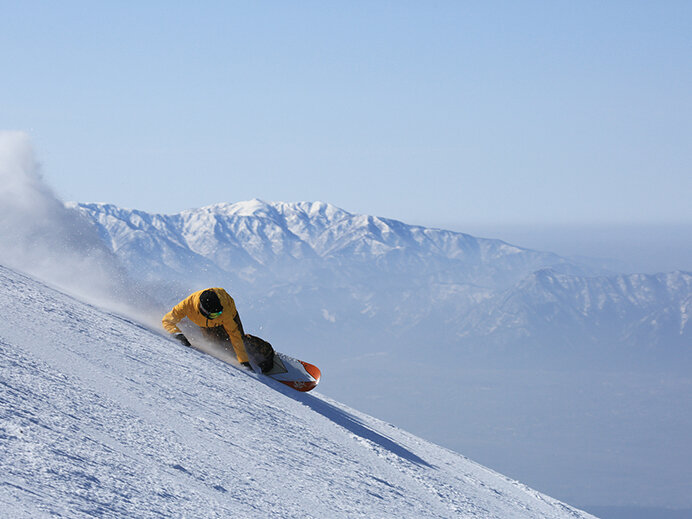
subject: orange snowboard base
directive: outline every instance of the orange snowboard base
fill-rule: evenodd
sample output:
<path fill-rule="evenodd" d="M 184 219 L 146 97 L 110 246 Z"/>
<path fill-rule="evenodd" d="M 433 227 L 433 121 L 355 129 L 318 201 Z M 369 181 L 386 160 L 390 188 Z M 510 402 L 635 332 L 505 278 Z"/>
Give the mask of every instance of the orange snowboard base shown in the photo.
<path fill-rule="evenodd" d="M 264 374 L 298 391 L 305 392 L 312 390 L 318 385 L 321 375 L 319 368 L 306 362 L 295 359 L 279 352 L 275 352 L 273 368 L 268 372 Z"/>

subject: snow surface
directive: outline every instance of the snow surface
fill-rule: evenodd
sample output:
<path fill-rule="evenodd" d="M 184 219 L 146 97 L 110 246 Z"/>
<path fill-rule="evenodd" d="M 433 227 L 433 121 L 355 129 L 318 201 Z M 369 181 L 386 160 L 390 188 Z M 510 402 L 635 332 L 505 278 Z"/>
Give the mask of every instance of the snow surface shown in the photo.
<path fill-rule="evenodd" d="M 302 394 L 192 349 L 187 349 L 131 321 L 76 300 L 13 271 L 0 266 L 0 308 L 4 317 L 0 327 L 0 512 L 9 518 L 68 517 L 261 517 L 301 518 L 378 517 L 580 518 L 593 517 L 522 485 L 456 454 L 316 393 Z"/>

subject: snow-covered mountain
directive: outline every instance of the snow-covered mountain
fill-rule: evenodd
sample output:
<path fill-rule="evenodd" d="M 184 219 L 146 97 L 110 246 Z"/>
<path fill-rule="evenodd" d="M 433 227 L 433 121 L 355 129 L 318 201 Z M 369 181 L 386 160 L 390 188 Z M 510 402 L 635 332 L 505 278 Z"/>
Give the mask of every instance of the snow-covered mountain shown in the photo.
<path fill-rule="evenodd" d="M 364 330 L 378 345 L 388 337 L 432 335 L 436 344 L 457 349 L 513 345 L 546 348 L 561 347 L 557 341 L 569 330 L 569 346 L 607 343 L 614 347 L 679 347 L 690 344 L 690 326 L 687 313 L 692 292 L 689 273 L 625 276 L 606 273 L 552 254 L 514 246 L 499 240 L 477 238 L 466 234 L 411 225 L 388 219 L 350 213 L 327 203 L 270 203 L 254 200 L 232 204 L 221 204 L 171 215 L 155 215 L 104 204 L 78 204 L 72 205 L 96 225 L 104 241 L 136 277 L 154 281 L 174 281 L 189 287 L 224 284 L 229 287 L 260 322 L 279 332 L 272 324 L 302 323 L 301 333 L 324 338 L 324 329 L 338 322 L 351 330 Z M 285 321 L 276 323 L 276 315 L 285 315 Z"/>
<path fill-rule="evenodd" d="M 692 327 L 689 320 L 692 303 L 692 274 L 683 272 L 585 277 L 561 274 L 549 269 L 542 269 L 531 274 L 510 289 L 480 304 L 469 312 L 466 318 L 470 335 L 493 337 L 495 341 L 530 348 L 537 345 L 554 343 L 563 361 L 565 351 L 591 350 L 599 346 L 603 356 L 608 350 L 617 358 L 660 350 L 665 356 L 679 359 L 690 354 L 689 347 L 692 343 Z"/>
<path fill-rule="evenodd" d="M 158 326 L 161 314 L 190 291 L 207 286 L 224 286 L 233 294 L 246 329 L 272 342 L 277 348 L 318 364 L 325 374 L 320 387 L 324 393 L 499 469 L 559 498 L 585 506 L 602 504 L 690 507 L 689 494 L 680 482 L 689 480 L 689 469 L 681 454 L 689 451 L 689 369 L 692 365 L 689 314 L 691 291 L 689 273 L 619 275 L 551 254 L 453 232 L 410 225 L 386 219 L 352 214 L 325 203 L 284 204 L 255 201 L 213 206 L 172 215 L 156 215 L 99 204 L 71 204 L 96 226 L 105 244 L 141 282 L 142 291 L 163 303 L 152 311 L 151 326 Z"/>
<path fill-rule="evenodd" d="M 0 266 L 0 424 L 0 512 L 7 518 L 74 517 L 288 517 L 535 518 L 583 518 L 592 517 L 460 456 L 316 393 L 302 394 L 191 349 L 185 348 L 139 325 L 81 302 Z"/>
<path fill-rule="evenodd" d="M 254 200 L 233 204 L 220 204 L 174 215 L 157 215 L 122 209 L 108 204 L 80 204 L 75 206 L 99 227 L 102 236 L 136 274 L 161 276 L 161 267 L 186 278 L 206 268 L 254 281 L 264 281 L 269 272 L 294 279 L 316 268 L 329 268 L 341 279 L 355 277 L 359 279 L 385 274 L 398 277 L 418 268 L 440 281 L 471 282 L 495 287 L 502 283 L 516 281 L 531 271 L 545 267 L 575 269 L 559 256 L 514 247 L 498 240 L 486 240 L 459 233 L 407 225 L 397 221 L 365 215 L 355 215 L 325 203 L 270 203 Z"/>
<path fill-rule="evenodd" d="M 603 262 L 572 261 L 500 242 L 348 213 L 327 204 L 269 204 L 258 201 L 220 205 L 165 217 L 102 205 L 65 205 L 42 181 L 26 135 L 0 136 L 0 262 L 87 301 L 160 329 L 161 315 L 193 288 L 222 284 L 234 295 L 246 329 L 271 341 L 277 348 L 318 364 L 323 372 L 321 392 L 480 461 L 561 499 L 591 510 L 594 505 L 691 509 L 689 441 L 692 429 L 689 333 L 689 273 L 623 277 L 587 267 Z M 75 492 L 66 499 L 106 517 L 117 500 L 88 478 L 75 484 L 81 460 L 64 447 L 65 463 L 39 464 L 39 456 L 61 457 L 35 434 L 63 431 L 54 425 L 88 407 L 98 417 L 102 396 L 131 407 L 150 383 L 158 388 L 167 375 L 151 357 L 142 362 L 142 348 L 168 353 L 167 346 L 152 346 L 148 337 L 108 324 L 108 332 L 91 341 L 95 314 L 33 306 L 34 290 L 18 296 L 10 282 L 0 292 L 14 295 L 0 325 L 0 342 L 10 356 L 0 387 L 15 421 L 24 416 L 36 426 L 0 434 L 1 448 L 24 446 L 23 455 L 37 471 L 40 490 L 13 481 L 0 488 L 1 503 L 15 499 L 13 484 L 35 493 L 33 499 L 64 504 L 59 481 L 70 481 Z M 130 388 L 122 394 L 97 385 L 97 399 L 78 399 L 84 384 L 69 388 L 75 372 L 86 380 L 99 376 Z M 144 499 L 135 476 L 105 477 L 98 479 L 113 482 L 129 511 Z M 149 479 L 202 488 L 180 476 L 174 463 L 141 468 Z M 112 337 L 122 332 L 139 344 L 128 346 L 128 373 L 109 374 L 114 353 L 124 347 Z M 24 368 L 40 355 L 50 365 L 60 361 L 56 377 L 31 377 Z M 118 443 L 103 442 L 114 450 L 108 456 L 127 456 L 129 446 L 145 447 L 120 429 Z M 91 420 L 86 433 L 74 419 L 67 425 L 98 445 L 104 428 Z M 69 329 L 48 333 L 44 316 L 51 315 Z M 14 466 L 4 474 L 20 474 L 22 466 L 16 453 L 2 460 Z M 30 396 L 32 412 L 20 410 L 18 390 Z M 155 400 L 167 423 L 173 420 L 163 396 Z M 22 357 L 18 346 L 33 341 L 35 357 Z M 92 347 L 112 332 L 107 351 Z M 149 443 L 164 451 L 172 442 L 162 446 L 153 436 Z M 190 399 L 185 414 L 198 417 Z M 140 367 L 157 379 L 133 374 Z M 169 510 L 185 509 L 185 504 L 170 502 Z M 143 466 L 125 463 L 130 475 Z M 157 432 L 157 425 L 144 421 L 145 429 Z M 198 390 L 178 383 L 189 396 Z M 61 398 L 63 393 L 78 402 L 75 406 Z M 83 454 L 92 468 L 99 462 Z M 187 356 L 178 363 L 197 362 Z"/>

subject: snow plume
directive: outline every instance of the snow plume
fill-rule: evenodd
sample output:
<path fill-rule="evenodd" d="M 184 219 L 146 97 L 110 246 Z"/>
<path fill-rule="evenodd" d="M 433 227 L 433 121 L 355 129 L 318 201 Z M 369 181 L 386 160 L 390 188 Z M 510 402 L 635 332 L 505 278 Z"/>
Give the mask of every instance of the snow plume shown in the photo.
<path fill-rule="evenodd" d="M 25 272 L 90 302 L 136 317 L 142 313 L 134 310 L 131 305 L 141 306 L 147 298 L 142 293 L 127 277 L 118 260 L 104 245 L 93 226 L 73 210 L 66 207 L 42 180 L 29 136 L 22 132 L 0 132 L 0 263 Z"/>

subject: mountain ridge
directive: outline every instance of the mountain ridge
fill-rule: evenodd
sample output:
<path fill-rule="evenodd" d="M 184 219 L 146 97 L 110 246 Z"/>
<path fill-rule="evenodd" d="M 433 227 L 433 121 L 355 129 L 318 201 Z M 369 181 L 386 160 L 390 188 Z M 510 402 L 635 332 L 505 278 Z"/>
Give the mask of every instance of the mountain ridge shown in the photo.
<path fill-rule="evenodd" d="M 353 214 L 325 202 L 269 203 L 256 199 L 248 202 L 222 203 L 183 211 L 172 215 L 150 214 L 142 211 L 121 209 L 111 204 L 68 204 L 97 225 L 103 235 L 109 235 L 114 249 L 118 247 L 117 241 L 123 238 L 121 223 L 132 230 L 155 232 L 178 245 L 186 244 L 190 250 L 206 257 L 218 250 L 222 242 L 239 250 L 227 249 L 227 254 L 244 253 L 259 264 L 267 264 L 270 259 L 281 260 L 291 257 L 305 259 L 295 252 L 310 254 L 307 248 L 318 257 L 337 260 L 339 256 L 378 258 L 389 255 L 418 255 L 427 260 L 440 257 L 466 265 L 497 262 L 500 266 L 515 266 L 515 256 L 522 255 L 529 268 L 562 265 L 582 272 L 583 268 L 554 254 L 518 247 L 499 240 L 480 238 L 458 232 L 406 224 L 396 220 L 367 215 Z"/>
<path fill-rule="evenodd" d="M 380 343 L 384 339 L 378 329 L 407 331 L 419 326 L 438 329 L 442 344 L 497 345 L 541 343 L 544 348 L 559 338 L 559 328 L 572 330 L 571 341 L 591 346 L 606 341 L 634 347 L 663 347 L 666 340 L 679 346 L 690 339 L 689 318 L 685 318 L 690 290 L 689 278 L 678 274 L 678 288 L 662 283 L 666 275 L 612 273 L 572 262 L 555 254 L 522 248 L 499 240 L 477 238 L 467 234 L 411 225 L 385 218 L 354 214 L 324 202 L 270 203 L 257 199 L 244 202 L 216 204 L 171 215 L 157 215 L 122 209 L 110 204 L 70 204 L 98 228 L 99 234 L 135 277 L 159 281 L 163 278 L 192 286 L 227 284 L 246 297 L 251 309 L 260 298 L 266 306 L 268 293 L 275 299 L 274 314 L 289 311 L 295 319 L 314 314 L 318 329 L 345 318 L 360 327 L 380 322 L 373 334 Z M 546 334 L 546 311 L 553 312 L 553 329 Z M 338 309 L 351 307 L 350 316 Z"/>

